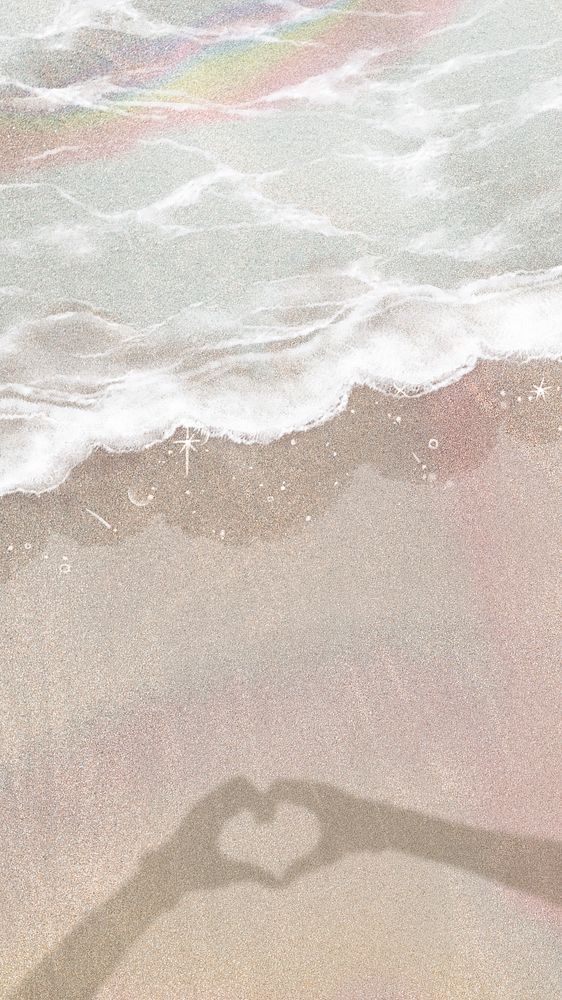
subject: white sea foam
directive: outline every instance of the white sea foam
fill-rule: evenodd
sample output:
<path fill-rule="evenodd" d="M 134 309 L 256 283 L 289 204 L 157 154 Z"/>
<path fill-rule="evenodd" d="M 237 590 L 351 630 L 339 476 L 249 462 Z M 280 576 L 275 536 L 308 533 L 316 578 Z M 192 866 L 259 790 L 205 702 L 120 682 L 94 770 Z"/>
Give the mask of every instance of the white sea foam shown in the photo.
<path fill-rule="evenodd" d="M 559 15 L 530 0 L 488 5 L 460 2 L 454 21 L 430 32 L 416 52 L 381 71 L 372 52 L 355 53 L 340 66 L 237 108 L 235 118 L 143 139 L 123 156 L 75 164 L 65 162 L 72 141 L 36 153 L 41 172 L 16 174 L 0 184 L 0 493 L 52 489 L 97 445 L 115 451 L 138 448 L 165 437 L 181 424 L 242 441 L 267 441 L 326 419 L 343 406 L 354 384 L 408 392 L 431 391 L 460 377 L 482 359 L 554 358 L 562 354 L 562 307 L 560 141 Z M 0 64 L 3 88 L 21 88 L 47 102 L 69 97 L 62 86 L 50 93 L 33 74 L 37 51 L 63 37 L 67 59 L 75 38 L 109 24 L 115 46 L 121 34 L 187 30 L 184 7 L 173 0 L 90 0 L 66 4 L 56 20 L 14 25 L 5 65 Z M 66 88 L 76 102 L 99 107 L 109 94 L 103 80 L 72 80 Z"/>

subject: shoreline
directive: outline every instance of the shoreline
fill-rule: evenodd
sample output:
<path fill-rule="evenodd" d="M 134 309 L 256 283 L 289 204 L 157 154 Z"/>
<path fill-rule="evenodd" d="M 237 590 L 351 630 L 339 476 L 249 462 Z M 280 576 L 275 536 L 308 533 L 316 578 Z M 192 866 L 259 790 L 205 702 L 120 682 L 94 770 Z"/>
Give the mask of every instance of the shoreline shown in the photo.
<path fill-rule="evenodd" d="M 266 444 L 241 444 L 184 430 L 137 452 L 110 453 L 99 449 L 71 472 L 63 484 L 39 494 L 16 492 L 0 497 L 0 579 L 8 577 L 15 567 L 36 558 L 49 535 L 57 531 L 83 544 L 106 545 L 143 530 L 155 520 L 165 521 L 194 536 L 216 537 L 228 544 L 246 543 L 253 538 L 271 538 L 304 529 L 339 497 L 358 466 L 370 465 L 385 477 L 414 485 L 445 489 L 469 470 L 477 468 L 495 447 L 501 435 L 544 447 L 558 439 L 561 423 L 560 398 L 561 363 L 532 361 L 524 364 L 484 362 L 458 382 L 423 396 L 385 395 L 366 388 L 354 389 L 345 409 L 324 423 Z M 541 384 L 547 388 L 543 397 L 535 395 Z"/>

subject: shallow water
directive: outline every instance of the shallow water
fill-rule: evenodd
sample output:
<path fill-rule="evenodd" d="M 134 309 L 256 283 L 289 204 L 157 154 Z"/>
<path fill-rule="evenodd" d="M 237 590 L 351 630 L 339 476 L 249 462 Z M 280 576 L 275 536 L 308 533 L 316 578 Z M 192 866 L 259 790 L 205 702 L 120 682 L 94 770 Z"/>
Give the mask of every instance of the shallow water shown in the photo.
<path fill-rule="evenodd" d="M 167 0 L 34 3 L 22 9 L 10 0 L 0 14 L 0 246 L 0 493 L 55 487 L 97 444 L 116 450 L 140 447 L 184 425 L 244 440 L 268 440 L 323 419 L 343 405 L 352 385 L 362 383 L 403 392 L 424 391 L 457 379 L 481 358 L 558 356 L 561 345 L 560 175 L 562 82 L 559 71 L 562 16 L 557 5 L 530 0 L 483 3 L 424 0 L 224 4 Z"/>

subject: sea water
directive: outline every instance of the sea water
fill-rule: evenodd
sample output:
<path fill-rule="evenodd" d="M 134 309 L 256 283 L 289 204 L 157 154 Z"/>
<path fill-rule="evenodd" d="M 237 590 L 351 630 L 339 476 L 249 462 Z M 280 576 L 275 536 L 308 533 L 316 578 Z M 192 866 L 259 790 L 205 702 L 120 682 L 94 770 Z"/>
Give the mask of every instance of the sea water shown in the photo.
<path fill-rule="evenodd" d="M 0 13 L 0 492 L 53 489 L 96 445 L 115 450 L 141 448 L 185 425 L 240 440 L 266 441 L 324 420 L 342 407 L 356 383 L 407 394 L 430 391 L 461 377 L 482 358 L 558 357 L 562 346 L 561 173 L 562 136 L 562 7 L 542 0 L 322 0 L 227 3 L 210 0 L 21 0 L 5 0 Z"/>

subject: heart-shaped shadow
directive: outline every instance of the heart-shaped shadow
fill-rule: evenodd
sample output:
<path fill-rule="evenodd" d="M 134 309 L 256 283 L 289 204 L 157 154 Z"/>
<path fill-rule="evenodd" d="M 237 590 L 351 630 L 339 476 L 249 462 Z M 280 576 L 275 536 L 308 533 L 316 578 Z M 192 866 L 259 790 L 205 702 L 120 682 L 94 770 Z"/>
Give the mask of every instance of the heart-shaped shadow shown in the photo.
<path fill-rule="evenodd" d="M 558 843 L 530 837 L 524 838 L 456 824 L 418 812 L 358 797 L 332 785 L 303 780 L 277 781 L 264 793 L 243 777 L 236 777 L 212 790 L 194 804 L 171 836 L 144 857 L 134 877 L 74 927 L 28 974 L 11 995 L 9 1000 L 92 1000 L 131 946 L 161 915 L 179 903 L 187 892 L 207 890 L 248 881 L 273 889 L 282 889 L 297 879 L 349 855 L 390 849 L 467 871 L 560 905 L 561 848 Z"/>
<path fill-rule="evenodd" d="M 225 823 L 218 837 L 217 846 L 223 855 L 244 866 L 251 866 L 264 871 L 280 881 L 297 862 L 303 863 L 317 846 L 321 831 L 317 817 L 307 808 L 282 801 L 273 805 L 272 819 L 257 818 L 254 811 L 246 809 L 235 815 Z"/>

